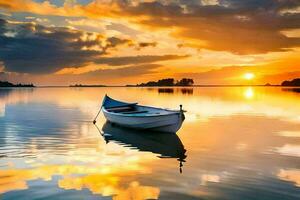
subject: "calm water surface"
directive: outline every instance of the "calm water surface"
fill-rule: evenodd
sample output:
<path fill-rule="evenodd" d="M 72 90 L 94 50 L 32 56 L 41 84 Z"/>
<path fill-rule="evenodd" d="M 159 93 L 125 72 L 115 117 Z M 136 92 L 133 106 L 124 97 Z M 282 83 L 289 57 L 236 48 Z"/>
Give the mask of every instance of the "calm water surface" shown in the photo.
<path fill-rule="evenodd" d="M 221 88 L 79 88 L 0 89 L 0 199 L 112 199 L 116 200 L 169 199 L 222 199 L 227 200 L 300 199 L 300 94 L 298 89 L 285 90 L 281 88 L 245 87 Z M 169 108 L 178 108 L 181 103 L 188 112 L 183 126 L 176 135 L 164 134 L 151 135 L 146 132 L 134 131 L 106 124 L 102 115 L 95 126 L 91 123 L 98 110 L 102 98 L 105 93 L 113 97 L 132 102 Z"/>

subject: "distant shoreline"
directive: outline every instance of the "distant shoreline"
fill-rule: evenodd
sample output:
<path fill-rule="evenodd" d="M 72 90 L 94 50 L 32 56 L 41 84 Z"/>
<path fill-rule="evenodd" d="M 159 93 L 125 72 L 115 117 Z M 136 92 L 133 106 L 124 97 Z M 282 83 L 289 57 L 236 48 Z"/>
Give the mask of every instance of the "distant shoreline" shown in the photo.
<path fill-rule="evenodd" d="M 25 87 L 0 87 L 0 89 L 3 88 L 3 89 L 8 88 L 99 88 L 112 87 L 116 87 L 135 88 L 185 88 L 208 87 L 267 87 L 274 87 L 291 88 L 295 88 L 300 87 L 300 86 L 291 86 L 273 85 L 232 85 L 202 85 L 184 86 L 125 86 L 107 85 L 105 86 L 64 86 L 43 86 Z"/>
<path fill-rule="evenodd" d="M 23 84 L 19 83 L 15 84 L 7 81 L 0 81 L 0 88 L 31 88 L 35 87 L 32 83 L 28 84 Z"/>
<path fill-rule="evenodd" d="M 71 85 L 68 87 L 106 87 L 106 85 L 86 85 L 78 84 L 74 84 L 76 85 Z"/>

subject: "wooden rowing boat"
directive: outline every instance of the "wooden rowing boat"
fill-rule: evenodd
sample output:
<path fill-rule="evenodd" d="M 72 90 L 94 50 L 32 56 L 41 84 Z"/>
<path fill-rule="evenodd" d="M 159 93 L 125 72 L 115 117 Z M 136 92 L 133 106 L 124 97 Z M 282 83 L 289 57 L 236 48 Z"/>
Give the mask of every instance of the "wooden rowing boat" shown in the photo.
<path fill-rule="evenodd" d="M 154 131 L 169 132 L 176 133 L 180 128 L 184 120 L 184 112 L 180 104 L 180 110 L 173 110 L 153 107 L 147 106 L 138 105 L 138 103 L 129 103 L 120 101 L 113 99 L 106 95 L 105 96 L 102 105 L 102 110 L 105 117 L 109 122 L 121 125 L 122 126 L 137 129 L 145 129 Z"/>

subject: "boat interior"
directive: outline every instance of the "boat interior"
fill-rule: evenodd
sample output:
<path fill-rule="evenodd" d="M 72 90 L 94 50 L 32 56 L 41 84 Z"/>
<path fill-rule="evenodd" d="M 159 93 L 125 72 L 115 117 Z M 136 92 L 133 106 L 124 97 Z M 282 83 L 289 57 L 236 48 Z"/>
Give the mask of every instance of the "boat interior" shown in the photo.
<path fill-rule="evenodd" d="M 103 104 L 103 106 L 107 112 L 114 113 L 130 115 L 143 116 L 163 115 L 169 114 L 178 113 L 178 111 L 158 108 L 153 107 L 145 106 L 138 105 L 138 103 L 128 103 L 115 100 L 107 96 L 106 95 Z"/>
<path fill-rule="evenodd" d="M 148 110 L 140 109 L 140 107 L 136 105 L 136 103 L 132 104 L 129 104 L 120 106 L 116 106 L 107 108 L 105 109 L 109 112 L 117 113 L 128 114 L 133 114 L 146 113 L 150 112 Z"/>

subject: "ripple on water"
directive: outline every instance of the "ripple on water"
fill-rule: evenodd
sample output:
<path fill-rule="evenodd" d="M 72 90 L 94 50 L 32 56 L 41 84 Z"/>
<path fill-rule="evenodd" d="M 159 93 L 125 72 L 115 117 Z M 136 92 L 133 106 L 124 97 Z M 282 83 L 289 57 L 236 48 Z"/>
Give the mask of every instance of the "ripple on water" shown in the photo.
<path fill-rule="evenodd" d="M 299 168 L 300 164 L 299 157 L 299 124 L 296 119 L 300 114 L 300 109 L 293 104 L 299 101 L 299 97 L 275 88 L 266 90 L 254 87 L 250 88 L 190 88 L 188 95 L 175 88 L 174 93 L 165 93 L 154 88 L 150 90 L 138 88 L 91 88 L 76 90 L 68 88 L 36 89 L 30 91 L 12 90 L 2 95 L 0 89 L 0 189 L 3 199 L 54 199 L 58 198 L 71 199 L 97 199 L 101 198 L 118 200 L 131 199 L 210 199 L 250 200 L 261 199 L 271 200 L 275 199 L 292 200 L 300 198 Z M 133 102 L 137 100 L 148 105 L 176 108 L 181 103 L 188 112 L 182 128 L 177 135 L 170 136 L 146 135 L 122 129 L 121 131 L 102 136 L 94 125 L 90 122 L 96 114 L 102 97 L 106 92 L 115 98 L 126 93 L 125 100 Z M 100 129 L 105 121 L 101 115 L 98 122 Z"/>

